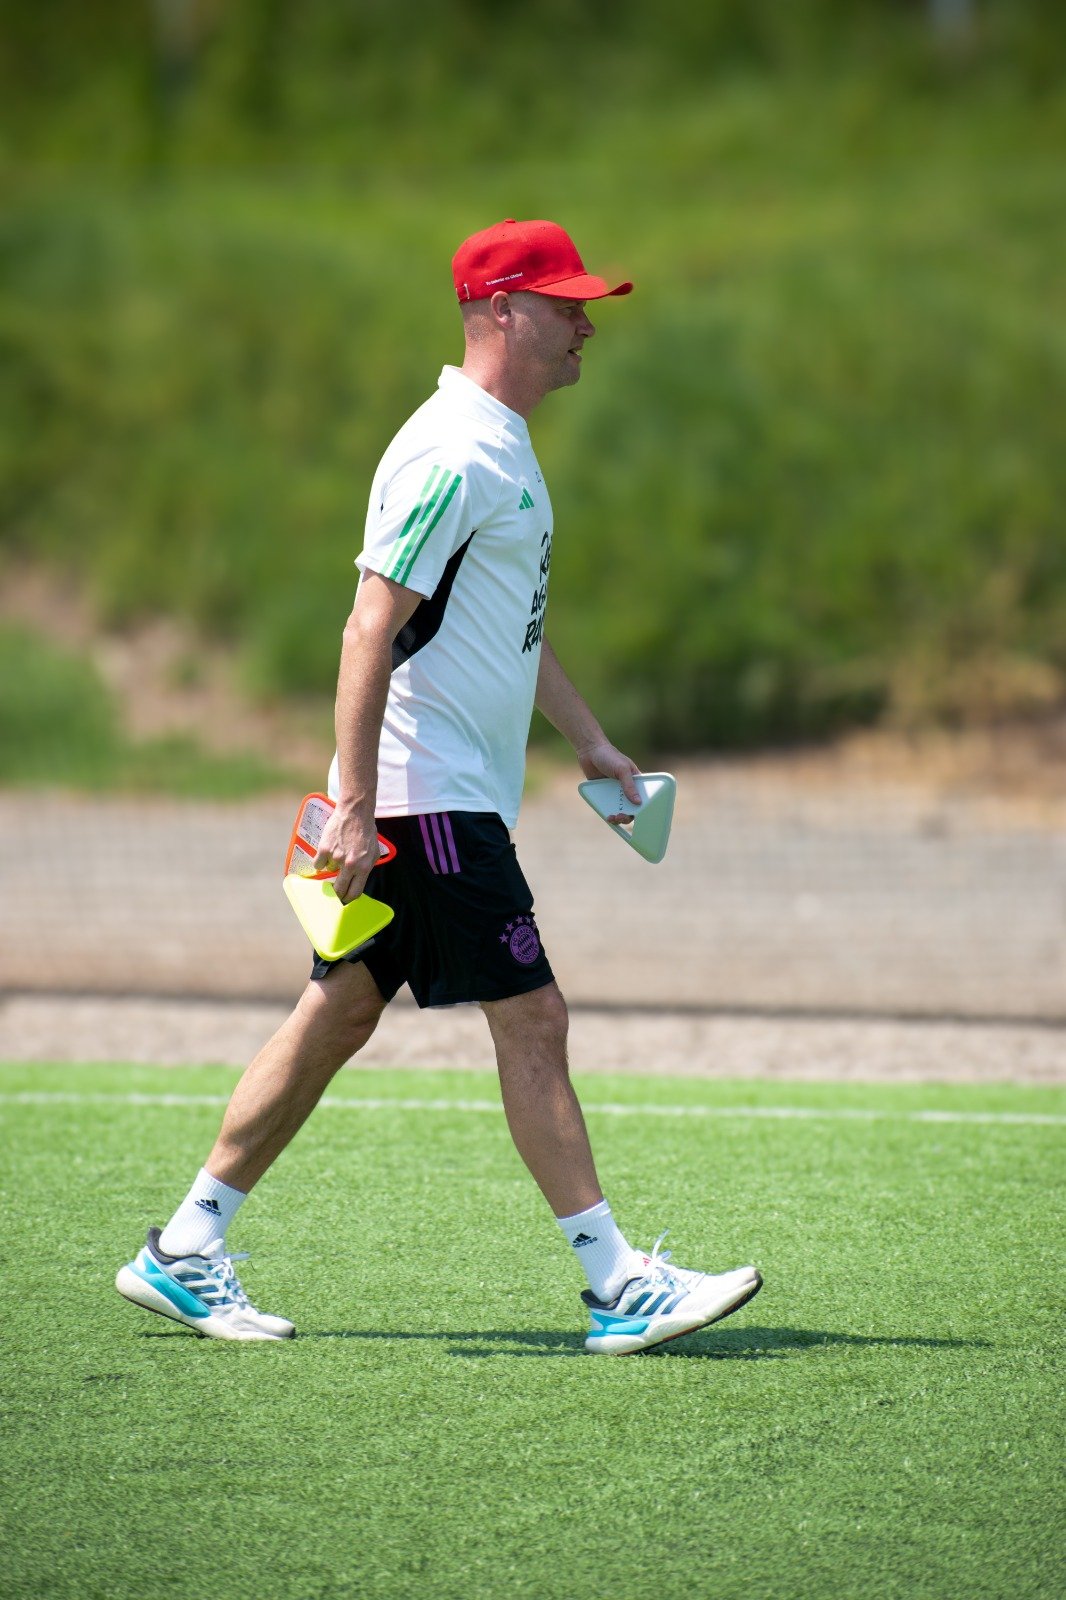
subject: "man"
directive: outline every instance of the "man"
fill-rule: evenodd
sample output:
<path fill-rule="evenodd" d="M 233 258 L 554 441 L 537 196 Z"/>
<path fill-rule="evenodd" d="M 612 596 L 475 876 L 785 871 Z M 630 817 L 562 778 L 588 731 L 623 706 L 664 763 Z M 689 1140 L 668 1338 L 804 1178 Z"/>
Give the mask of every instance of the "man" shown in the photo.
<path fill-rule="evenodd" d="M 452 261 L 466 338 L 463 368 L 444 367 L 437 392 L 406 423 L 385 453 L 372 487 L 356 598 L 343 638 L 336 709 L 337 749 L 329 787 L 336 804 L 314 865 L 337 867 L 336 892 L 347 903 L 366 887 L 396 910 L 388 929 L 344 961 L 315 960 L 308 986 L 291 1017 L 250 1065 L 233 1094 L 217 1141 L 181 1207 L 115 1280 L 122 1295 L 213 1338 L 274 1339 L 292 1336 L 294 1326 L 249 1304 L 225 1250 L 225 1233 L 239 1205 L 312 1111 L 335 1072 L 369 1039 L 386 1005 L 406 981 L 420 1007 L 478 1001 L 492 1033 L 509 1132 L 588 1278 L 589 1352 L 638 1351 L 726 1316 L 756 1294 L 762 1280 L 751 1266 L 712 1277 L 675 1268 L 657 1248 L 649 1258 L 628 1245 L 603 1196 L 566 1058 L 567 1010 L 540 941 L 531 896 L 509 837 L 519 810 L 528 729 L 534 702 L 571 743 L 584 776 L 616 778 L 634 806 L 636 765 L 612 744 L 563 670 L 543 633 L 553 525 L 548 495 L 525 421 L 548 393 L 579 381 L 584 346 L 594 332 L 586 302 L 631 291 L 587 273 L 571 239 L 553 222 L 508 220 L 466 239 Z M 399 851 L 395 860 L 376 870 L 378 825 Z"/>

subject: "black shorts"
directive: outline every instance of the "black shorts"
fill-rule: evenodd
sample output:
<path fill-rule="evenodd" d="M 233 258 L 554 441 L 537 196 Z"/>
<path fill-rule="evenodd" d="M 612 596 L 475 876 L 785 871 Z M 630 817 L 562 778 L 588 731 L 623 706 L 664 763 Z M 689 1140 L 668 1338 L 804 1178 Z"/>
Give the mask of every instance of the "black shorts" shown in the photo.
<path fill-rule="evenodd" d="M 396 846 L 396 858 L 371 872 L 365 892 L 394 908 L 395 918 L 379 935 L 344 959 L 365 964 L 386 1001 L 390 1001 L 406 981 L 420 1008 L 505 999 L 552 983 L 554 976 L 540 941 L 530 892 L 505 825 L 496 813 L 452 812 L 420 816 L 378 818 L 379 831 Z M 315 956 L 311 978 L 322 979 L 339 963 Z"/>

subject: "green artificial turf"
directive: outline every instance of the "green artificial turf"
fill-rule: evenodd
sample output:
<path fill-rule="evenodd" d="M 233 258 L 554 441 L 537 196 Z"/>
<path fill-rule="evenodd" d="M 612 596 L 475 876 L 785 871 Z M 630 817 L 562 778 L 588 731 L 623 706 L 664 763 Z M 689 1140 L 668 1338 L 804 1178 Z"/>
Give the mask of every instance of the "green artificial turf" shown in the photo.
<path fill-rule="evenodd" d="M 1062 1321 L 1054 1306 L 1062 1216 L 1064 1096 L 1035 1090 L 759 1084 L 598 1078 L 582 1086 L 604 1183 L 626 1233 L 646 1248 L 666 1225 L 679 1263 L 720 1269 L 754 1259 L 766 1276 L 764 1292 L 731 1320 L 643 1358 L 585 1357 L 579 1274 L 509 1142 L 491 1077 L 462 1074 L 348 1072 L 330 1099 L 401 1100 L 404 1106 L 322 1107 L 240 1216 L 229 1243 L 254 1255 L 240 1270 L 254 1299 L 299 1324 L 294 1344 L 238 1347 L 203 1341 L 120 1300 L 110 1283 L 151 1222 L 163 1223 L 209 1147 L 232 1071 L 107 1067 L 8 1067 L 0 1071 L 4 1202 L 5 1594 L 59 1597 L 354 1597 L 434 1600 L 722 1597 L 1049 1597 L 1061 1594 L 1061 1388 L 1053 1367 Z M 595 1105 L 660 1107 L 643 1117 Z"/>

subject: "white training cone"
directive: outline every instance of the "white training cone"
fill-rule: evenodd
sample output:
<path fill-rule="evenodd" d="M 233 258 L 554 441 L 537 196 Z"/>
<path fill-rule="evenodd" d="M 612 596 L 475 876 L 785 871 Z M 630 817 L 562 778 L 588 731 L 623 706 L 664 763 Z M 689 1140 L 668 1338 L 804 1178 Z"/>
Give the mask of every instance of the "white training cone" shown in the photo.
<path fill-rule="evenodd" d="M 617 780 L 610 778 L 587 780 L 579 784 L 579 793 L 603 820 L 621 814 L 634 815 L 632 825 L 607 824 L 642 857 L 653 864 L 660 862 L 665 855 L 671 829 L 677 780 L 669 773 L 643 773 L 635 776 L 633 780 L 643 803 L 635 809 Z"/>

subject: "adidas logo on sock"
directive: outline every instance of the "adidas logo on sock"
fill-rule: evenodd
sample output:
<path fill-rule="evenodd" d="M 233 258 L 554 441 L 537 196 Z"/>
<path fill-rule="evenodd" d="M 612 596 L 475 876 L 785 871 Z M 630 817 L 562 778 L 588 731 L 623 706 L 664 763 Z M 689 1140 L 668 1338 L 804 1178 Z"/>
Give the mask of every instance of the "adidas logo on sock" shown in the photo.
<path fill-rule="evenodd" d="M 522 494 L 519 502 L 518 509 L 522 510 L 534 508 L 534 502 L 528 488 L 523 488 Z"/>
<path fill-rule="evenodd" d="M 590 1236 L 582 1232 L 573 1241 L 573 1247 L 576 1249 L 597 1242 L 597 1236 Z"/>
<path fill-rule="evenodd" d="M 220 1207 L 215 1199 L 200 1199 L 195 1200 L 195 1204 L 209 1213 L 216 1216 L 220 1216 Z"/>

